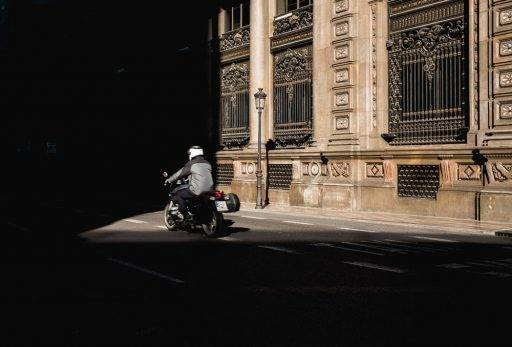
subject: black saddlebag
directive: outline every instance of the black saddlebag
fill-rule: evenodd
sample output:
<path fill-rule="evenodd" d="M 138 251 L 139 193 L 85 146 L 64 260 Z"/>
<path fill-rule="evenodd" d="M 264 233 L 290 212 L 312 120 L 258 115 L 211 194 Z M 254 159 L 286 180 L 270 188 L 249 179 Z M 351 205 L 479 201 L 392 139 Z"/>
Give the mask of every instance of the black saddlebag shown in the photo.
<path fill-rule="evenodd" d="M 232 193 L 227 193 L 229 194 L 225 194 L 225 198 L 229 212 L 235 212 L 239 211 L 240 207 L 240 202 L 239 198 L 236 194 Z"/>

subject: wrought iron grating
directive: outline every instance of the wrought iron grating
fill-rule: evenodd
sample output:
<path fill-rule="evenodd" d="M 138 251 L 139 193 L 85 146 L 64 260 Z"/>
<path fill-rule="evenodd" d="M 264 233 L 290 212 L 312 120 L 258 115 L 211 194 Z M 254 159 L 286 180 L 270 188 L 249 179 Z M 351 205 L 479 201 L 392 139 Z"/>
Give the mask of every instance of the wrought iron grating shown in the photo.
<path fill-rule="evenodd" d="M 268 168 L 269 188 L 272 189 L 286 189 L 286 190 L 290 189 L 290 185 L 292 180 L 292 164 L 269 164 Z"/>
<path fill-rule="evenodd" d="M 216 178 L 217 184 L 222 185 L 231 185 L 231 183 L 234 177 L 234 168 L 233 164 L 218 164 L 216 168 Z"/>
<path fill-rule="evenodd" d="M 410 197 L 421 198 L 436 199 L 439 188 L 439 176 L 440 174 L 439 165 L 398 165 L 398 197 Z"/>

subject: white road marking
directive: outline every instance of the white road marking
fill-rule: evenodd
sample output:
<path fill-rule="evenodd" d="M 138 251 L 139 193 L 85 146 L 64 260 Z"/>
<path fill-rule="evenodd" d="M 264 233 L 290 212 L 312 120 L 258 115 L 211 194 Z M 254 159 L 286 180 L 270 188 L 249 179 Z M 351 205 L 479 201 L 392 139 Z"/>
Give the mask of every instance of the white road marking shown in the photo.
<path fill-rule="evenodd" d="M 313 244 L 313 246 L 322 247 L 326 247 L 343 250 L 349 251 L 358 252 L 366 254 L 376 255 L 379 256 L 383 256 L 384 254 L 373 252 L 362 250 L 354 249 L 346 247 L 338 246 L 330 244 L 324 243 L 316 243 L 318 244 Z"/>
<path fill-rule="evenodd" d="M 157 225 L 156 227 L 158 228 L 167 230 L 168 228 L 165 226 Z"/>
<path fill-rule="evenodd" d="M 219 238 L 217 239 L 228 241 L 238 241 L 238 239 L 231 237 L 228 236 Z"/>
<path fill-rule="evenodd" d="M 376 246 L 372 245 L 361 244 L 349 242 L 341 242 L 344 244 L 348 244 L 354 246 L 363 247 L 367 248 L 380 250 L 387 251 L 395 253 L 408 254 L 405 251 L 391 248 L 383 247 Z"/>
<path fill-rule="evenodd" d="M 123 221 L 124 221 L 137 224 L 145 224 L 148 222 L 144 221 L 135 219 L 123 219 Z"/>
<path fill-rule="evenodd" d="M 407 272 L 407 270 L 398 268 L 385 266 L 379 265 L 363 262 L 345 262 L 343 263 L 348 264 L 363 267 L 380 270 L 389 272 L 398 273 L 402 273 L 402 274 Z"/>
<path fill-rule="evenodd" d="M 272 250 L 286 253 L 295 254 L 301 254 L 300 252 L 296 251 L 286 248 L 282 247 L 270 246 L 257 246 L 260 248 Z"/>
<path fill-rule="evenodd" d="M 248 218 L 250 219 L 254 219 L 263 220 L 267 218 L 260 217 L 250 216 L 242 215 L 238 215 L 238 217 Z"/>
<path fill-rule="evenodd" d="M 11 222 L 8 222 L 7 225 L 11 226 L 13 228 L 17 229 L 21 231 L 25 231 L 23 232 L 29 231 L 29 228 L 22 226 L 19 225 Z"/>
<path fill-rule="evenodd" d="M 392 252 L 407 254 L 411 250 L 408 250 L 397 248 L 387 246 L 374 246 L 377 247 L 382 247 L 384 251 L 385 250 L 388 250 Z M 383 244 L 376 241 L 372 240 L 370 241 L 362 241 L 365 245 L 368 244 L 372 245 L 372 246 L 376 243 L 379 245 L 379 244 Z M 387 245 L 385 242 L 384 244 Z"/>
<path fill-rule="evenodd" d="M 315 224 L 303 222 L 293 221 L 283 221 L 284 223 L 297 224 L 304 225 L 308 225 L 312 226 Z"/>
<path fill-rule="evenodd" d="M 448 252 L 453 249 L 450 248 L 450 250 L 446 249 L 439 248 L 430 246 L 426 247 L 425 248 L 422 244 L 421 246 L 418 243 L 414 243 L 400 240 L 401 241 L 397 240 L 384 239 L 384 241 L 394 242 L 395 243 L 403 243 L 407 245 L 411 245 L 420 246 L 419 250 L 425 250 L 435 252 L 437 251 L 442 252 Z M 411 246 L 407 246 L 407 247 L 416 248 L 416 247 Z"/>
<path fill-rule="evenodd" d="M 385 245 L 390 246 L 401 248 L 412 252 L 426 253 L 429 252 L 425 249 L 414 247 L 407 245 L 398 244 L 391 242 L 386 242 L 378 240 L 373 240 L 372 242 Z"/>
<path fill-rule="evenodd" d="M 344 227 L 337 227 L 337 229 L 344 230 L 352 231 L 365 232 L 373 233 L 377 231 L 370 230 L 366 230 L 354 228 Z"/>
<path fill-rule="evenodd" d="M 512 277 L 512 274 L 504 273 L 493 271 L 490 271 L 486 272 L 480 272 L 480 274 L 496 276 L 496 277 L 505 278 Z"/>
<path fill-rule="evenodd" d="M 116 258 L 108 258 L 108 260 L 119 265 L 121 265 L 153 276 L 170 281 L 176 283 L 185 283 L 184 281 L 152 270 L 144 268 L 128 262 L 126 262 Z"/>
<path fill-rule="evenodd" d="M 459 242 L 459 241 L 447 239 L 439 238 L 430 237 L 420 236 L 412 236 L 415 238 L 425 240 L 437 241 L 444 242 L 454 243 Z"/>
<path fill-rule="evenodd" d="M 462 264 L 454 263 L 450 263 L 448 264 L 443 264 L 437 265 L 437 267 L 441 267 L 449 269 L 454 269 L 469 268 L 470 266 Z"/>

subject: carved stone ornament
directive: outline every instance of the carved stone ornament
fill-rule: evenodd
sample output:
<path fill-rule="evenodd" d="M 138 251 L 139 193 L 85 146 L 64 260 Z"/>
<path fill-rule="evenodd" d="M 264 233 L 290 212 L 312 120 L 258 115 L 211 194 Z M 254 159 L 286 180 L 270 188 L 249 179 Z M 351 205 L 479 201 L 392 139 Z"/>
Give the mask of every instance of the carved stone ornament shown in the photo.
<path fill-rule="evenodd" d="M 439 45 L 454 40 L 459 40 L 464 34 L 464 23 L 461 19 L 456 21 L 448 22 L 427 27 L 422 28 L 418 30 L 414 30 L 408 33 L 404 33 L 400 39 L 402 47 L 405 49 L 419 49 L 420 52 L 425 59 L 425 63 L 423 69 L 425 72 L 430 85 L 433 79 L 436 68 L 436 57 Z"/>
<path fill-rule="evenodd" d="M 494 180 L 500 182 L 504 182 L 512 179 L 512 163 L 504 163 L 499 162 L 492 164 L 492 171 L 494 178 Z"/>
<path fill-rule="evenodd" d="M 349 127 L 349 118 L 346 116 L 335 117 L 335 129 L 337 130 L 341 130 L 348 129 Z"/>
<path fill-rule="evenodd" d="M 345 106 L 349 104 L 349 93 L 347 92 L 342 92 L 335 95 L 335 102 L 336 106 Z"/>
<path fill-rule="evenodd" d="M 512 119 L 512 103 L 501 103 L 499 109 L 499 118 L 502 119 Z"/>
<path fill-rule="evenodd" d="M 384 176 L 384 171 L 383 164 L 384 163 L 381 162 L 377 163 L 366 163 L 366 177 L 371 178 L 383 178 Z"/>
<path fill-rule="evenodd" d="M 509 8 L 509 9 L 502 10 L 499 14 L 499 21 L 500 25 L 506 25 L 511 23 L 512 21 L 512 9 Z"/>
<path fill-rule="evenodd" d="M 222 69 L 221 76 L 221 87 L 223 91 L 233 92 L 237 90 L 247 88 L 249 81 L 249 70 L 247 64 L 237 64 L 233 63 L 233 64 L 229 66 Z"/>
<path fill-rule="evenodd" d="M 512 86 L 512 71 L 504 71 L 506 72 L 501 72 L 499 75 L 499 81 L 500 87 L 508 87 Z"/>
<path fill-rule="evenodd" d="M 335 25 L 335 34 L 336 36 L 340 36 L 347 35 L 349 32 L 349 23 L 348 21 L 344 21 Z"/>
<path fill-rule="evenodd" d="M 274 21 L 274 31 L 273 35 L 278 35 L 297 30 L 313 26 L 313 18 L 312 7 L 307 7 L 290 13 L 290 15 L 286 16 L 281 16 L 283 17 Z"/>
<path fill-rule="evenodd" d="M 335 12 L 338 13 L 344 12 L 348 10 L 349 8 L 349 0 L 337 0 L 335 4 Z"/>
<path fill-rule="evenodd" d="M 338 60 L 344 59 L 348 58 L 349 54 L 349 49 L 348 45 L 341 45 L 343 46 L 336 47 L 335 50 L 335 59 Z"/>
<path fill-rule="evenodd" d="M 335 78 L 336 83 L 343 83 L 349 81 L 349 70 L 346 68 L 344 68 L 336 71 Z"/>
<path fill-rule="evenodd" d="M 505 56 L 512 55 L 512 40 L 504 40 L 499 43 L 499 52 L 500 56 Z"/>
<path fill-rule="evenodd" d="M 458 164 L 458 175 L 457 173 L 458 180 L 480 180 L 481 176 L 481 169 L 480 165 L 470 164 Z"/>
<path fill-rule="evenodd" d="M 351 174 L 350 163 L 346 162 L 329 162 L 328 165 L 330 173 L 331 171 L 331 176 L 336 177 L 341 177 L 348 178 Z"/>

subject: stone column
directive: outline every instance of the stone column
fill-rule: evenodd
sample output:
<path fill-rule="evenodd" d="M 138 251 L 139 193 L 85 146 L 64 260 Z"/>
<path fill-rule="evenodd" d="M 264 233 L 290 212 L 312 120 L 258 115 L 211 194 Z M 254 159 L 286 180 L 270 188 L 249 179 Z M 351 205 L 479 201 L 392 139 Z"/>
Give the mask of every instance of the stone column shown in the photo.
<path fill-rule="evenodd" d="M 313 109 L 314 145 L 321 151 L 325 151 L 331 128 L 331 88 L 332 84 L 331 53 L 331 11 L 332 1 L 328 0 L 318 0 L 313 2 L 313 88 Z"/>
<path fill-rule="evenodd" d="M 228 18 L 226 9 L 220 8 L 218 16 L 218 31 L 219 37 L 226 32 L 227 24 L 227 20 Z"/>
<path fill-rule="evenodd" d="M 249 115 L 250 131 L 250 148 L 257 148 L 258 138 L 258 113 L 255 106 L 254 94 L 258 91 L 258 88 L 262 88 L 265 93 L 269 96 L 269 80 L 268 76 L 269 66 L 269 54 L 270 46 L 268 25 L 269 17 L 269 0 L 252 0 L 250 6 L 250 74 L 249 97 L 249 105 L 250 111 Z M 268 105 L 271 99 L 267 97 L 265 108 L 262 114 L 262 144 L 266 142 L 268 134 L 267 133 Z"/>

